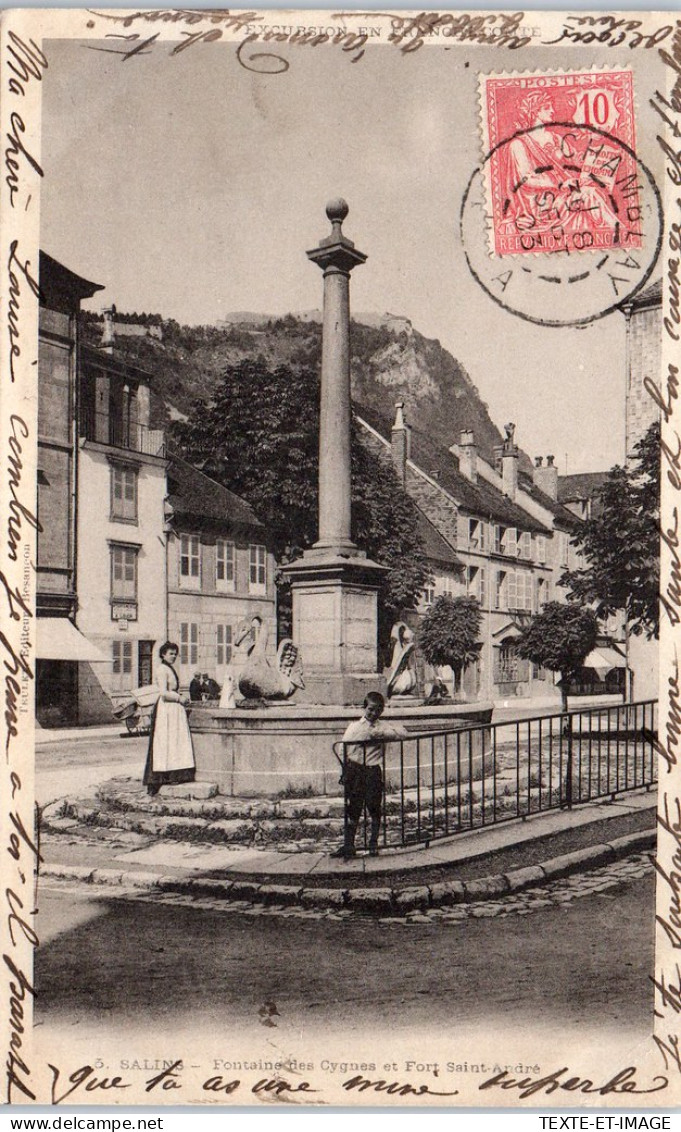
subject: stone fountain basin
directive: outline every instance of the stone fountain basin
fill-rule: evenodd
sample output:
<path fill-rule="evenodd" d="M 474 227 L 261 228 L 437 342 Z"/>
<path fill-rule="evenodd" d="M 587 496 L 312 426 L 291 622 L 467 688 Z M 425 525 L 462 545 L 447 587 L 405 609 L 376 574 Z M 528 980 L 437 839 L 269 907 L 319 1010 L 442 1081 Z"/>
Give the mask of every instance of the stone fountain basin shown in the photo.
<path fill-rule="evenodd" d="M 340 795 L 343 791 L 339 781 L 339 767 L 331 745 L 341 739 L 348 724 L 362 714 L 357 707 L 298 705 L 286 703 L 264 708 L 226 710 L 206 705 L 192 712 L 190 722 L 197 768 L 197 781 L 214 783 L 222 795 L 241 797 L 303 797 L 307 795 Z M 463 758 L 462 774 L 467 776 L 472 761 L 474 771 L 489 746 L 489 730 L 483 725 L 491 723 L 493 704 L 475 703 L 431 707 L 415 706 L 387 708 L 382 720 L 400 722 L 413 735 L 476 728 L 460 745 Z M 445 738 L 424 739 L 420 746 L 423 763 L 422 782 L 431 782 L 431 750 L 436 756 L 436 784 L 445 780 L 441 769 Z M 386 778 L 394 784 L 400 781 L 400 742 L 393 742 L 386 745 Z M 410 787 L 416 784 L 415 756 L 416 743 L 404 740 L 404 787 Z M 456 779 L 456 741 L 449 738 L 448 780 Z"/>

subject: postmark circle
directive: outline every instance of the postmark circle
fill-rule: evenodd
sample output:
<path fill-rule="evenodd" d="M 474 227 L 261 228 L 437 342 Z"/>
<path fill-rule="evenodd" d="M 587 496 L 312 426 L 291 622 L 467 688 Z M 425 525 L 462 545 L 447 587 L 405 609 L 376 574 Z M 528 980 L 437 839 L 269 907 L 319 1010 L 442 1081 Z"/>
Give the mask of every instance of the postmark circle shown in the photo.
<path fill-rule="evenodd" d="M 490 298 L 501 307 L 530 322 L 553 327 L 586 325 L 611 313 L 642 289 L 652 274 L 661 246 L 663 227 L 661 195 L 651 172 L 627 144 L 599 127 L 571 122 L 548 122 L 519 131 L 498 143 L 472 173 L 463 196 L 460 213 L 460 234 L 466 262 L 474 278 Z"/>

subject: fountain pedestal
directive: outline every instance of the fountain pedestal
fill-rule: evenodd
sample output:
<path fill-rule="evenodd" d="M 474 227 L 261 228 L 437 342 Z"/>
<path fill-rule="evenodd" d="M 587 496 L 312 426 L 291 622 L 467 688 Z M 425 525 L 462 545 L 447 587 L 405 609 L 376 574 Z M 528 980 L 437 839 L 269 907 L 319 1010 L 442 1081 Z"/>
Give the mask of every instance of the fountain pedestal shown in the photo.
<path fill-rule="evenodd" d="M 347 705 L 362 703 L 368 691 L 375 690 L 386 693 L 385 677 L 377 673 L 377 588 L 385 569 L 361 556 L 346 558 L 324 554 L 316 555 L 314 551 L 286 569 L 291 580 L 293 600 L 293 638 L 301 649 L 305 674 L 305 688 L 297 690 L 296 699 L 298 703 Z"/>

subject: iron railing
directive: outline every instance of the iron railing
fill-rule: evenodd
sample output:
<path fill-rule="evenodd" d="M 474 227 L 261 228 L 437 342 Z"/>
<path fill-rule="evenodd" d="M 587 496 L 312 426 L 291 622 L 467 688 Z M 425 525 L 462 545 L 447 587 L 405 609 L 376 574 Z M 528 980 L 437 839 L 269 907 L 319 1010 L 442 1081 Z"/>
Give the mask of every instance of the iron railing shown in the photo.
<path fill-rule="evenodd" d="M 388 846 L 424 843 L 500 823 L 650 787 L 656 782 L 657 700 L 632 703 L 453 729 L 413 733 L 402 739 L 385 742 L 378 757 L 383 779 L 383 800 L 379 844 Z M 338 743 L 334 747 L 347 782 L 347 760 L 367 766 L 373 761 L 365 743 Z M 357 833 L 368 843 L 370 821 L 366 813 Z M 346 845 L 348 832 L 346 795 Z"/>
<path fill-rule="evenodd" d="M 104 444 L 115 448 L 129 450 L 147 455 L 163 457 L 165 453 L 164 430 L 150 428 L 133 420 L 127 420 L 116 415 L 85 410 L 81 418 L 81 433 L 86 440 Z"/>

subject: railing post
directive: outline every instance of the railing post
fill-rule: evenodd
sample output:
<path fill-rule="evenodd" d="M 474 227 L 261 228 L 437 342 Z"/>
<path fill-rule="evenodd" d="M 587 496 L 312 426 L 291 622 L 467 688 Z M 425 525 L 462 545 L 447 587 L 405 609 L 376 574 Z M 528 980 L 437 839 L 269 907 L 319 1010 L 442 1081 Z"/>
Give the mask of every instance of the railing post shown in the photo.
<path fill-rule="evenodd" d="M 363 849 L 366 850 L 368 845 L 367 828 L 367 823 L 370 818 L 367 805 L 367 762 L 366 758 L 367 752 L 366 742 L 362 743 L 362 751 L 364 774 L 364 802 L 361 814 L 359 819 L 362 823 Z"/>
<path fill-rule="evenodd" d="M 573 740 L 572 717 L 569 713 L 566 718 L 565 731 L 567 742 L 566 774 L 565 783 L 565 799 L 567 808 L 571 810 L 573 799 L 573 785 L 572 781 L 573 769 Z"/>
<path fill-rule="evenodd" d="M 348 807 L 349 799 L 347 783 L 347 748 L 344 742 L 342 745 L 342 769 L 341 780 L 343 785 L 344 799 L 343 816 L 344 814 L 343 839 L 343 844 L 344 848 L 348 848 L 348 840 L 349 820 Z"/>
<path fill-rule="evenodd" d="M 381 803 L 382 825 L 382 843 L 384 847 L 388 844 L 387 835 L 387 782 L 386 759 L 386 744 L 383 744 L 381 770 L 382 768 L 382 796 Z"/>

